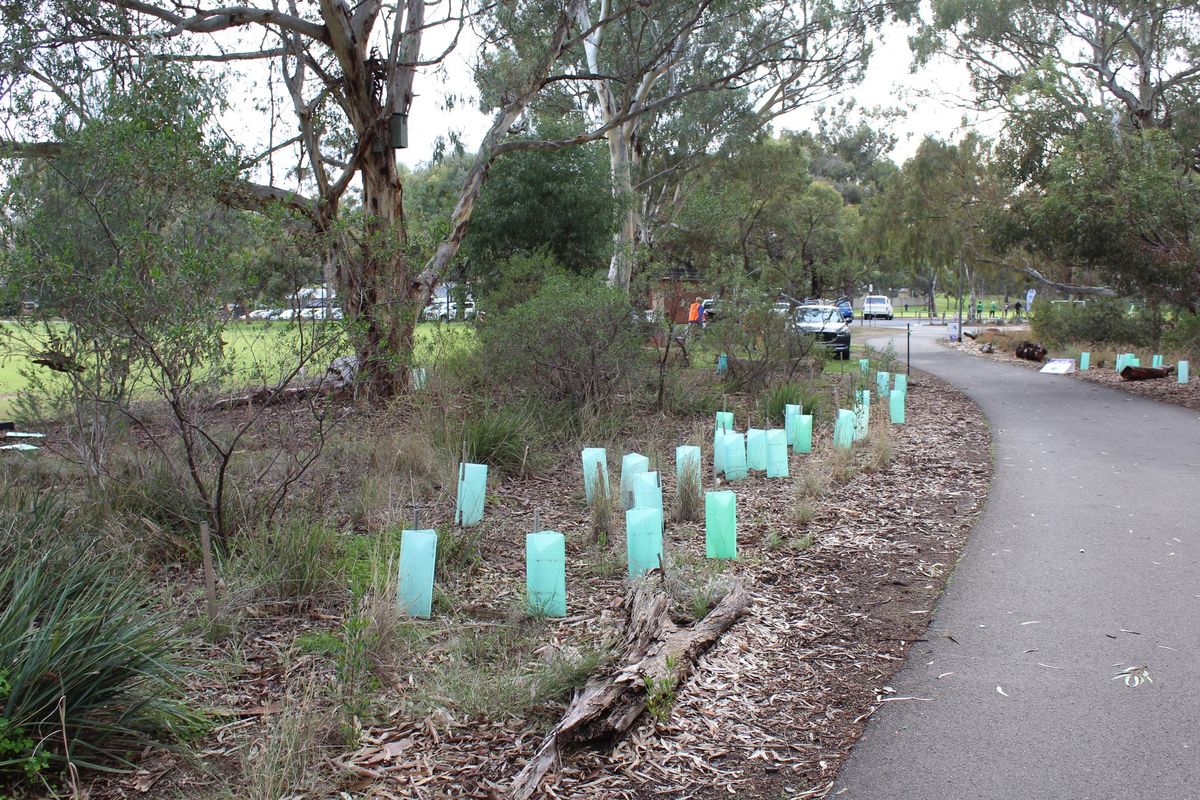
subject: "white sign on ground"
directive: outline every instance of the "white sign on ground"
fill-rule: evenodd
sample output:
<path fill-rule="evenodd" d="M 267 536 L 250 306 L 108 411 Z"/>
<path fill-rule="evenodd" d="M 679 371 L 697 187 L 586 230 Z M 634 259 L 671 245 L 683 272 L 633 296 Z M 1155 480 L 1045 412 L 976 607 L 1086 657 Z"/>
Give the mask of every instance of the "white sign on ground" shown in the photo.
<path fill-rule="evenodd" d="M 1076 370 L 1074 359 L 1052 359 L 1039 371 L 1043 373 L 1056 374 L 1065 374 L 1074 373 Z"/>
<path fill-rule="evenodd" d="M 956 321 L 951 321 L 947 323 L 948 331 L 948 339 L 951 341 L 960 341 L 959 323 Z"/>

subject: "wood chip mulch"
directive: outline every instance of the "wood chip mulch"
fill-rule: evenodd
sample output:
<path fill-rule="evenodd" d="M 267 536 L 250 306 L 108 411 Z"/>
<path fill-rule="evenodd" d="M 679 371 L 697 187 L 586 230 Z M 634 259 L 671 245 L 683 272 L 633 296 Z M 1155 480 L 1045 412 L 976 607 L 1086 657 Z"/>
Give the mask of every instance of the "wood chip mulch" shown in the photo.
<path fill-rule="evenodd" d="M 929 376 L 911 376 L 907 426 L 890 426 L 891 464 L 876 472 L 862 472 L 813 503 L 816 518 L 806 526 L 795 523 L 795 480 L 768 480 L 757 473 L 732 485 L 738 496 L 739 559 L 730 567 L 754 594 L 751 609 L 699 662 L 695 672 L 681 688 L 666 724 L 646 718 L 610 750 L 569 754 L 543 784 L 539 797 L 581 800 L 620 798 L 801 798 L 825 796 L 868 717 L 888 699 L 887 683 L 924 632 L 970 527 L 983 506 L 991 471 L 989 432 L 982 414 L 963 394 Z M 429 718 L 373 727 L 365 732 L 361 749 L 336 760 L 351 777 L 346 787 L 357 797 L 387 798 L 504 797 L 508 784 L 536 749 L 548 723 L 514 719 L 484 722 L 441 712 Z M 578 510 L 579 465 L 573 465 L 555 480 L 507 482 L 499 489 L 500 507 L 488 513 L 492 524 L 504 526 L 502 508 L 523 516 L 534 503 L 545 509 L 545 496 L 564 495 L 558 510 L 542 511 L 543 527 L 568 532 L 568 587 L 587 587 L 570 595 L 571 615 L 551 628 L 559 644 L 620 629 L 622 577 L 590 578 L 583 562 L 590 550 L 571 532 L 586 530 L 586 514 Z M 519 596 L 524 574 L 518 563 L 488 554 L 477 602 L 501 609 Z M 666 548 L 703 559 L 703 527 L 694 523 L 670 523 Z M 817 458 L 828 456 L 830 431 L 818 430 Z M 674 497 L 672 469 L 663 467 L 664 497 Z M 793 477 L 811 456 L 791 456 Z M 811 532 L 815 541 L 807 548 L 796 547 L 796 539 Z M 642 451 L 674 444 L 659 438 Z M 882 408 L 875 406 L 872 424 L 879 425 Z M 623 534 L 611 546 L 624 553 Z"/>
<path fill-rule="evenodd" d="M 1137 381 L 1125 381 L 1116 373 L 1111 364 L 1093 363 L 1088 371 L 1071 373 L 1068 377 L 1104 385 L 1150 399 L 1181 406 L 1200 412 L 1200 377 L 1193 374 L 1187 384 L 1179 384 L 1175 376 L 1160 379 Z M 948 345 L 965 353 L 1006 363 L 1012 363 L 1031 369 L 1040 369 L 1044 365 L 1017 358 L 1011 353 L 997 349 L 990 353 L 980 351 L 980 344 L 968 340 L 958 345 Z"/>

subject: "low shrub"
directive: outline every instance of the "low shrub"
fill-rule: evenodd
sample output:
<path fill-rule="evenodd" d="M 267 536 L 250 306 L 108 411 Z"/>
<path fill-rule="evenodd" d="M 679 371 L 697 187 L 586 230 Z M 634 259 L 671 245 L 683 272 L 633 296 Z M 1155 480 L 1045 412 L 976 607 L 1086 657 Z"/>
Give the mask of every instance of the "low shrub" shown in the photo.
<path fill-rule="evenodd" d="M 1042 302 L 1037 304 L 1031 323 L 1033 333 L 1045 343 L 1060 345 L 1075 342 L 1091 342 L 1099 344 L 1124 344 L 1140 347 L 1150 346 L 1154 340 L 1157 327 L 1150 311 L 1138 308 L 1131 312 L 1128 300 L 1117 298 L 1100 298 L 1081 303 L 1060 303 Z"/>
<path fill-rule="evenodd" d="M 524 475 L 531 466 L 530 458 L 538 459 L 540 455 L 536 421 L 531 413 L 523 409 L 507 407 L 499 409 L 478 408 L 468 414 L 462 425 L 462 440 L 468 462 L 485 463 L 505 472 L 516 475 Z"/>
<path fill-rule="evenodd" d="M 141 585 L 127 574 L 118 574 L 93 548 L 65 551 L 52 547 L 45 551 L 19 547 L 0 570 L 0 775 L 22 773 L 27 780 L 68 765 L 80 768 L 103 768 L 126 763 L 129 755 L 150 746 L 168 744 L 198 726 L 198 718 L 181 701 L 183 682 L 190 670 L 183 660 L 184 645 L 173 623 L 154 607 Z"/>
<path fill-rule="evenodd" d="M 816 415 L 820 400 L 819 393 L 801 384 L 794 382 L 785 382 L 769 388 L 762 397 L 763 411 L 768 421 L 773 424 L 780 426 L 785 424 L 786 405 L 800 405 L 802 414 Z"/>
<path fill-rule="evenodd" d="M 495 314 L 480 330 L 481 352 L 487 374 L 496 385 L 513 394 L 543 400 L 563 400 L 577 407 L 609 404 L 641 383 L 637 378 L 646 365 L 641 348 L 647 337 L 647 325 L 636 315 L 627 294 L 596 279 L 561 276 L 548 280 L 534 296 L 506 311 Z"/>
<path fill-rule="evenodd" d="M 303 609 L 345 588 L 344 560 L 339 557 L 341 548 L 337 533 L 319 524 L 302 519 L 293 519 L 265 530 L 242 536 L 235 542 L 233 551 L 226 566 L 227 577 L 249 588 L 254 599 L 291 603 Z"/>

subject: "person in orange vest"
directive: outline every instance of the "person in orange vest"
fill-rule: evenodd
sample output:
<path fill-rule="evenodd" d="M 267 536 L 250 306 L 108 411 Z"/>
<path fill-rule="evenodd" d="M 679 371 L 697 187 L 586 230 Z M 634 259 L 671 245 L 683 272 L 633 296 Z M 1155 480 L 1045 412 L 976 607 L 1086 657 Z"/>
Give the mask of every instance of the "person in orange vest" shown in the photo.
<path fill-rule="evenodd" d="M 697 297 L 693 303 L 689 306 L 688 315 L 688 320 L 689 326 L 695 325 L 698 329 L 702 322 L 702 309 L 701 298 Z"/>

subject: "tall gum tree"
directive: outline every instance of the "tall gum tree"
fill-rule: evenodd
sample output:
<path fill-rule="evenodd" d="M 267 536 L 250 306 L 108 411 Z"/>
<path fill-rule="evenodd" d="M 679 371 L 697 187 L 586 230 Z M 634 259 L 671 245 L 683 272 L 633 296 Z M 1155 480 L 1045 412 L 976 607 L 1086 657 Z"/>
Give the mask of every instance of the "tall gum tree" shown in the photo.
<path fill-rule="evenodd" d="M 575 90 L 606 135 L 611 167 L 612 191 L 620 209 L 608 282 L 628 290 L 639 246 L 653 239 L 652 225 L 679 209 L 685 190 L 683 179 L 704 155 L 735 141 L 749 143 L 754 133 L 779 115 L 826 98 L 860 79 L 871 51 L 870 34 L 889 17 L 910 18 L 917 4 L 903 1 L 831 0 L 592 0 L 577 7 L 578 28 L 587 31 Z M 596 27 L 593 22 L 628 7 L 621 25 Z"/>
<path fill-rule="evenodd" d="M 56 123 L 77 126 L 94 112 L 90 98 L 97 83 L 129 80 L 128 64 L 163 59 L 188 62 L 212 69 L 255 62 L 266 64 L 291 108 L 289 135 L 276 137 L 275 83 L 270 112 L 262 122 L 273 130 L 268 151 L 245 158 L 244 178 L 279 153 L 294 153 L 299 160 L 291 183 L 268 185 L 246 180 L 233 181 L 224 192 L 226 202 L 251 209 L 281 202 L 307 219 L 327 243 L 326 274 L 334 283 L 358 341 L 362 376 L 374 394 L 386 396 L 402 390 L 416 319 L 459 248 L 490 165 L 501 152 L 530 146 L 512 136 L 514 124 L 549 82 L 554 65 L 579 43 L 575 23 L 583 0 L 509 5 L 542 21 L 535 40 L 526 42 L 525 57 L 506 72 L 506 84 L 491 106 L 492 121 L 465 176 L 443 238 L 423 265 L 410 263 L 403 207 L 403 177 L 388 141 L 390 119 L 412 109 L 422 68 L 439 64 L 456 46 L 464 29 L 494 17 L 499 7 L 485 0 L 365 0 L 353 5 L 343 0 L 263 0 L 234 6 L 161 0 L 60 0 L 36 2 L 3 1 L 0 10 L 5 25 L 0 43 L 0 88 L 7 117 L 0 156 L 53 158 L 60 148 L 51 137 Z M 361 192 L 361 219 L 344 213 L 350 191 Z"/>

